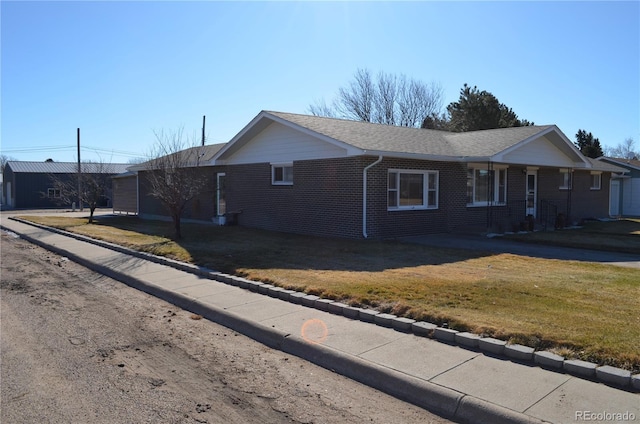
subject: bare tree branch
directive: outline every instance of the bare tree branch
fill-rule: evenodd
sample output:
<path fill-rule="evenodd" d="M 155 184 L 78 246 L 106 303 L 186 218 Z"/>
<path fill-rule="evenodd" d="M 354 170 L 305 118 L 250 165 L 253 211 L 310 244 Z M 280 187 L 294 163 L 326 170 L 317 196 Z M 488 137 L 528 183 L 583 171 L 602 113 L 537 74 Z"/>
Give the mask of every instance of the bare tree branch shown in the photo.
<path fill-rule="evenodd" d="M 373 122 L 373 112 L 375 93 L 375 89 L 369 71 L 365 69 L 358 69 L 353 81 L 350 83 L 348 88 L 340 88 L 337 102 L 336 102 L 339 113 L 346 118 L 358 120 L 366 122 Z"/>
<path fill-rule="evenodd" d="M 54 190 L 54 196 L 51 198 L 53 202 L 59 205 L 69 205 L 73 203 L 78 199 L 85 204 L 87 204 L 90 210 L 89 223 L 93 223 L 93 217 L 96 207 L 112 197 L 112 184 L 111 177 L 117 173 L 117 170 L 113 164 L 102 162 L 92 162 L 89 161 L 80 163 L 81 193 L 78 197 L 78 180 L 76 175 L 69 176 L 68 174 L 50 174 L 49 177 Z M 50 197 L 48 193 L 40 193 L 44 197 Z"/>
<path fill-rule="evenodd" d="M 629 137 L 615 147 L 606 149 L 606 155 L 610 157 L 625 159 L 635 159 L 640 158 L 640 151 L 635 151 L 635 143 L 633 138 Z"/>
<path fill-rule="evenodd" d="M 191 138 L 191 144 L 183 135 L 183 129 L 171 132 L 155 132 L 156 142 L 149 157 L 154 158 L 144 163 L 146 180 L 149 186 L 149 195 L 157 199 L 166 209 L 173 221 L 176 239 L 182 238 L 181 227 L 181 217 L 188 202 L 199 194 L 209 182 L 200 167 L 203 154 L 203 148 L 197 145 L 199 140 L 195 136 Z"/>
<path fill-rule="evenodd" d="M 427 84 L 417 80 L 409 79 L 403 75 L 398 76 L 380 72 L 374 81 L 369 71 L 365 69 L 358 69 L 353 79 L 346 88 L 340 88 L 336 99 L 331 105 L 327 105 L 324 101 L 315 103 L 309 107 L 309 111 L 316 116 L 338 117 L 376 123 L 414 127 L 420 127 L 428 116 L 440 116 L 443 109 L 444 94 L 441 85 L 434 82 Z"/>

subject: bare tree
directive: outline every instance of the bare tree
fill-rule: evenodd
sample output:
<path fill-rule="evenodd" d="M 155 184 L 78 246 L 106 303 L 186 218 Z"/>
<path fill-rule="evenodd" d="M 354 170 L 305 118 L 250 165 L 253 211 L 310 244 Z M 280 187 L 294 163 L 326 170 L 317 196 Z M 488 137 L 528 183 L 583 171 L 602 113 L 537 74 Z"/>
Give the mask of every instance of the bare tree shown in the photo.
<path fill-rule="evenodd" d="M 397 101 L 399 112 L 399 117 L 398 124 L 402 126 L 413 127 L 420 127 L 425 119 L 430 116 L 437 116 L 441 113 L 443 106 L 444 92 L 442 86 L 438 83 L 432 81 L 429 85 L 413 79 L 409 80 L 403 75 L 399 81 L 399 93 Z"/>
<path fill-rule="evenodd" d="M 315 104 L 309 105 L 309 111 L 312 115 L 317 116 L 321 116 L 334 118 L 338 117 L 336 110 L 337 109 L 335 105 L 331 106 L 327 105 L 324 99 L 320 100 L 316 100 Z"/>
<path fill-rule="evenodd" d="M 368 122 L 373 122 L 373 113 L 375 94 L 375 88 L 369 71 L 365 69 L 358 69 L 354 78 L 347 88 L 340 88 L 338 99 L 336 103 L 339 113 L 347 118 Z"/>
<path fill-rule="evenodd" d="M 635 143 L 633 138 L 629 137 L 615 147 L 606 149 L 606 155 L 610 157 L 626 159 L 636 159 L 640 158 L 640 152 L 635 150 Z"/>
<path fill-rule="evenodd" d="M 414 79 L 409 79 L 404 75 L 397 75 L 379 72 L 374 80 L 369 71 L 365 69 L 358 69 L 353 79 L 346 88 L 340 88 L 337 97 L 329 107 L 323 100 L 309 107 L 310 114 L 318 116 L 338 117 L 376 123 L 413 127 L 420 127 L 427 116 L 439 116 L 443 108 L 443 90 L 441 86 L 434 82 L 427 84 Z"/>
<path fill-rule="evenodd" d="M 396 125 L 396 110 L 397 78 L 393 75 L 380 72 L 377 79 L 377 89 L 374 93 L 374 122 L 389 125 Z"/>
<path fill-rule="evenodd" d="M 93 216 L 96 208 L 108 200 L 112 198 L 112 184 L 111 177 L 119 172 L 113 164 L 102 162 L 81 162 L 80 167 L 81 189 L 80 197 L 78 194 L 78 180 L 75 175 L 71 176 L 67 174 L 50 174 L 49 178 L 52 184 L 54 193 L 42 193 L 43 196 L 51 198 L 56 203 L 60 205 L 70 205 L 78 199 L 85 204 L 87 204 L 90 210 L 89 223 L 93 223 Z"/>
<path fill-rule="evenodd" d="M 13 158 L 3 154 L 1 155 L 0 156 L 0 164 L 1 168 L 0 169 L 0 173 L 4 173 L 5 165 L 6 167 L 7 162 L 11 161 L 15 161 L 17 160 Z"/>
<path fill-rule="evenodd" d="M 183 129 L 171 132 L 155 132 L 156 142 L 149 157 L 153 158 L 143 164 L 145 171 L 146 180 L 149 186 L 149 195 L 155 198 L 164 206 L 172 220 L 176 239 L 182 239 L 181 224 L 181 217 L 189 201 L 201 193 L 208 183 L 208 179 L 200 167 L 203 154 L 203 148 L 199 146 L 197 137 L 192 137 L 191 142 L 183 137 Z"/>

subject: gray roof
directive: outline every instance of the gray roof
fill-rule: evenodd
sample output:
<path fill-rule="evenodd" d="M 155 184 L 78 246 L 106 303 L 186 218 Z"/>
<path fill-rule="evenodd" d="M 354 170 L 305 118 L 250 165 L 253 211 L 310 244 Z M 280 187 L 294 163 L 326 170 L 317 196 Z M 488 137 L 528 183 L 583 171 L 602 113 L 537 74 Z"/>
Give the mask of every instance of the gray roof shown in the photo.
<path fill-rule="evenodd" d="M 609 157 L 600 157 L 597 161 L 607 161 L 603 163 L 609 163 L 623 167 L 627 167 L 625 168 L 640 170 L 640 160 L 634 159 L 617 158 Z"/>
<path fill-rule="evenodd" d="M 78 166 L 77 162 L 46 162 L 24 161 L 10 161 L 6 163 L 14 173 L 42 173 L 47 174 L 78 173 Z M 82 171 L 91 174 L 119 174 L 126 171 L 130 164 L 114 163 L 100 163 L 82 162 L 81 167 Z"/>
<path fill-rule="evenodd" d="M 554 125 L 517 127 L 457 133 L 426 129 L 395 126 L 332 118 L 279 112 L 265 111 L 266 113 L 317 133 L 367 151 L 404 153 L 439 156 L 458 157 L 486 157 L 494 155 L 522 141 L 553 127 Z"/>
<path fill-rule="evenodd" d="M 177 164 L 182 165 L 190 164 L 195 165 L 196 163 L 205 164 L 211 160 L 226 143 L 220 143 L 216 144 L 192 147 L 176 152 L 172 152 L 168 155 L 160 157 L 162 158 L 167 157 L 172 157 L 172 155 L 178 154 L 181 156 L 176 156 L 177 160 Z M 147 169 L 159 158 L 154 158 L 154 159 L 135 165 L 128 165 L 128 171 L 139 171 Z"/>

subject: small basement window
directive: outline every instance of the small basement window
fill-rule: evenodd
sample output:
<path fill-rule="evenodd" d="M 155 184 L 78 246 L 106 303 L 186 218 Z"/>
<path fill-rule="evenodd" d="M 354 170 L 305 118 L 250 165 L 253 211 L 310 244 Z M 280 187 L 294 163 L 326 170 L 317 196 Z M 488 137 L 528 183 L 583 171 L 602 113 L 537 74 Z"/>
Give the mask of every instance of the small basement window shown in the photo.
<path fill-rule="evenodd" d="M 293 164 L 272 164 L 272 185 L 293 185 Z"/>

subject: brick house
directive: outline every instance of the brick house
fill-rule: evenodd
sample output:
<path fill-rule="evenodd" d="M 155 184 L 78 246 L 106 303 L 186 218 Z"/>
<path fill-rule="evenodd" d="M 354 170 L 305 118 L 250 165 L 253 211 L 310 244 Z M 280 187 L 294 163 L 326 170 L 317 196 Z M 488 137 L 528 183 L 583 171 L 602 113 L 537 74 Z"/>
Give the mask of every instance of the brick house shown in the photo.
<path fill-rule="evenodd" d="M 521 127 L 459 133 L 384 125 L 322 117 L 262 111 L 229 142 L 219 148 L 203 168 L 211 182 L 211 189 L 194 201 L 185 218 L 224 223 L 224 218 L 233 217 L 240 225 L 273 230 L 334 237 L 365 238 L 391 238 L 412 235 L 460 231 L 510 231 L 532 223 L 538 226 L 549 226 L 609 215 L 609 182 L 613 173 L 624 172 L 620 168 L 584 157 L 567 137 L 554 125 Z M 144 205 L 144 183 L 139 183 L 138 196 L 141 216 L 155 215 L 159 209 Z"/>

